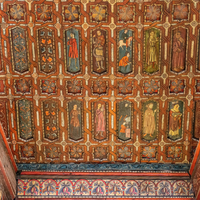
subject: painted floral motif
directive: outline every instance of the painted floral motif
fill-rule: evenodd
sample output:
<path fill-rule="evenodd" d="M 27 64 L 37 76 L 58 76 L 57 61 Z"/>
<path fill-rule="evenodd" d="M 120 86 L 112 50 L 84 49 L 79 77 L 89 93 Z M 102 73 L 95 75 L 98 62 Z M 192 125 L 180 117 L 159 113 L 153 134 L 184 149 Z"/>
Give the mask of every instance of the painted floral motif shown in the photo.
<path fill-rule="evenodd" d="M 178 159 L 180 159 L 182 156 L 182 147 L 180 146 L 171 146 L 167 148 L 167 158 Z"/>
<path fill-rule="evenodd" d="M 18 20 L 24 21 L 25 19 L 25 6 L 22 4 L 15 4 L 7 6 L 9 7 L 9 9 L 10 19 L 13 20 L 20 21 Z"/>
<path fill-rule="evenodd" d="M 82 159 L 83 157 L 84 152 L 83 151 L 83 147 L 73 146 L 69 148 L 70 153 L 68 154 L 70 154 L 70 158 L 73 159 Z"/>
<path fill-rule="evenodd" d="M 17 94 L 18 93 L 30 93 L 31 81 L 32 80 L 20 79 L 19 80 L 15 80 L 15 85 Z"/>
<path fill-rule="evenodd" d="M 179 181 L 175 183 L 173 187 L 173 194 L 176 196 L 187 196 L 188 194 L 187 186 L 185 182 L 183 181 Z"/>
<path fill-rule="evenodd" d="M 37 20 L 40 21 L 52 21 L 52 7 L 49 5 L 36 5 L 36 10 Z"/>
<path fill-rule="evenodd" d="M 56 81 L 50 80 L 42 80 L 42 86 L 41 84 L 42 89 L 42 93 L 46 93 L 49 94 L 54 93 L 55 95 L 56 91 Z"/>
<path fill-rule="evenodd" d="M 12 47 L 13 57 L 13 62 L 14 70 L 20 73 L 23 73 L 29 70 L 28 63 L 27 52 L 26 33 L 25 29 L 24 29 L 17 27 L 11 30 Z"/>
<path fill-rule="evenodd" d="M 34 157 L 35 152 L 34 147 L 29 145 L 30 146 L 20 146 L 21 151 L 21 155 L 23 158 L 27 158 Z"/>
<path fill-rule="evenodd" d="M 134 7 L 126 5 L 124 6 L 119 6 L 118 9 L 119 21 L 122 22 L 133 22 L 134 20 L 134 15 L 135 15 L 134 11 Z"/>
<path fill-rule="evenodd" d="M 0 103 L 0 122 L 3 128 L 4 132 L 6 135 L 7 138 L 8 136 L 8 128 L 7 113 L 7 105 L 5 100 L 1 100 Z"/>
<path fill-rule="evenodd" d="M 150 159 L 155 158 L 156 158 L 156 147 L 152 147 L 148 146 L 150 147 L 144 147 L 142 153 L 142 158 Z"/>
<path fill-rule="evenodd" d="M 110 195 L 114 195 L 114 196 L 118 195 L 122 195 L 123 194 L 122 189 L 122 185 L 120 181 L 116 180 L 112 180 L 108 185 L 108 192 Z"/>
<path fill-rule="evenodd" d="M 34 180 L 32 180 L 27 184 L 26 195 L 39 195 L 40 190 L 39 187 L 39 183 L 36 181 Z"/>
<path fill-rule="evenodd" d="M 67 5 L 69 6 L 64 6 L 64 20 L 66 21 L 75 22 L 79 21 L 79 7 L 77 6 L 71 5 Z"/>
<path fill-rule="evenodd" d="M 79 81 L 75 79 L 71 81 L 67 81 L 67 93 L 72 94 L 81 94 L 82 88 L 82 81 Z"/>
<path fill-rule="evenodd" d="M 75 186 L 75 194 L 78 195 L 88 195 L 89 193 L 89 183 L 88 185 L 87 181 L 83 181 L 85 180 L 81 181 L 78 181 Z"/>
<path fill-rule="evenodd" d="M 0 93 L 4 93 L 5 92 L 4 89 L 5 85 L 4 87 L 4 81 L 2 80 L 0 80 Z"/>
<path fill-rule="evenodd" d="M 58 131 L 59 133 L 58 126 L 58 116 L 57 118 L 58 112 L 58 103 L 53 101 L 54 100 L 48 100 L 43 102 L 43 109 L 44 127 L 44 137 L 52 141 L 58 138 Z"/>
<path fill-rule="evenodd" d="M 93 5 L 95 6 L 91 6 L 91 17 L 93 22 L 105 22 L 106 20 L 106 13 L 107 7 L 103 5 Z"/>
<path fill-rule="evenodd" d="M 124 80 L 126 81 L 119 81 L 118 86 L 118 93 L 120 94 L 124 94 L 124 95 L 128 94 L 132 94 L 132 82 L 130 81 Z"/>
<path fill-rule="evenodd" d="M 107 159 L 107 148 L 105 147 L 95 147 L 94 150 L 94 159 L 103 160 L 103 159 Z"/>
<path fill-rule="evenodd" d="M 158 94 L 159 88 L 159 81 L 151 80 L 147 80 L 145 81 L 144 82 L 144 94 L 152 95 L 153 94 Z"/>
<path fill-rule="evenodd" d="M 155 194 L 155 186 L 153 182 L 151 181 L 143 181 L 145 182 L 141 183 L 141 196 L 146 196 L 146 195 L 150 196 L 154 196 Z"/>
<path fill-rule="evenodd" d="M 100 180 L 98 180 L 94 181 L 94 183 L 92 184 L 92 188 L 91 193 L 94 195 L 105 195 L 106 193 L 106 187 L 105 189 L 106 186 L 104 182 Z"/>
<path fill-rule="evenodd" d="M 31 101 L 24 99 L 17 101 L 18 117 L 18 133 L 20 137 L 21 138 L 27 140 L 33 138 L 32 121 L 32 108 Z"/>
<path fill-rule="evenodd" d="M 123 147 L 119 147 L 118 150 L 118 159 L 130 159 L 132 154 L 131 153 L 131 147 L 125 147 L 127 146 Z"/>
<path fill-rule="evenodd" d="M 72 187 L 72 183 L 69 181 L 63 181 L 60 183 L 60 187 L 58 193 L 60 195 L 72 195 L 73 190 Z"/>
<path fill-rule="evenodd" d="M 55 195 L 56 193 L 56 183 L 52 180 L 48 180 L 44 182 L 46 183 L 43 184 L 43 188 L 42 191 L 44 194 L 51 195 Z"/>
<path fill-rule="evenodd" d="M 98 80 L 97 81 L 93 81 L 93 93 L 96 94 L 106 94 L 107 92 L 107 82 L 106 81 Z"/>
<path fill-rule="evenodd" d="M 161 6 L 155 5 L 149 5 L 151 6 L 146 6 L 146 14 L 145 18 L 146 16 L 146 21 L 150 21 L 151 22 L 156 21 L 160 21 L 161 19 Z"/>
<path fill-rule="evenodd" d="M 134 181 L 128 181 L 125 185 L 125 194 L 127 195 L 134 196 L 138 196 L 139 194 L 138 184 Z"/>
<path fill-rule="evenodd" d="M 46 157 L 52 159 L 59 158 L 60 153 L 60 149 L 58 147 L 50 146 L 49 147 L 45 147 L 45 149 Z"/>
<path fill-rule="evenodd" d="M 188 20 L 189 9 L 189 5 L 185 4 L 177 4 L 179 5 L 174 5 L 174 11 L 173 15 L 174 14 L 173 16 L 174 20 Z"/>
<path fill-rule="evenodd" d="M 176 80 L 171 80 L 170 83 L 170 93 L 175 93 L 176 94 L 180 93 L 184 93 L 185 83 L 184 85 L 184 80 L 174 79 Z"/>
<path fill-rule="evenodd" d="M 33 197 L 38 198 L 44 195 L 45 196 L 55 195 L 57 190 L 58 192 L 59 198 L 63 198 L 63 195 L 67 196 L 67 198 L 81 198 L 85 195 L 88 195 L 87 198 L 97 199 L 99 196 L 103 198 L 110 198 L 114 196 L 117 196 L 121 198 L 126 197 L 139 198 L 148 198 L 155 197 L 153 198 L 169 197 L 173 199 L 181 197 L 194 197 L 193 187 L 191 182 L 188 180 L 123 180 L 123 183 L 121 180 L 99 179 L 94 180 L 90 179 L 85 180 L 83 179 L 65 179 L 61 181 L 60 179 L 46 179 L 30 180 L 24 179 L 22 180 L 18 180 L 18 194 L 20 198 L 30 195 Z M 25 190 L 25 196 L 23 195 Z"/>
<path fill-rule="evenodd" d="M 196 92 L 200 92 L 200 80 L 197 80 L 196 85 Z"/>
<path fill-rule="evenodd" d="M 18 195 L 24 195 L 24 190 L 23 186 L 24 186 L 22 181 L 18 181 L 17 194 Z"/>
<path fill-rule="evenodd" d="M 38 39 L 39 47 L 40 65 L 40 69 L 41 71 L 46 73 L 50 73 L 54 71 L 55 71 L 55 60 L 54 43 L 54 33 L 52 30 L 45 28 L 38 30 Z"/>
<path fill-rule="evenodd" d="M 157 187 L 158 187 L 157 191 L 158 195 L 163 196 L 167 196 L 165 197 L 171 196 L 171 187 L 169 183 L 170 182 L 165 181 L 161 181 L 158 185 Z"/>

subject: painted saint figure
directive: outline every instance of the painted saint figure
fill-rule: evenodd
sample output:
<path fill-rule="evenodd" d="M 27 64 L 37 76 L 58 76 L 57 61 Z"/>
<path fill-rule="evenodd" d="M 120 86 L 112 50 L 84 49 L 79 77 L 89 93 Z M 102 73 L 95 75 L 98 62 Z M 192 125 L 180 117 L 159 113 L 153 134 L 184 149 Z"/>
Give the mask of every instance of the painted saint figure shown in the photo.
<path fill-rule="evenodd" d="M 157 46 L 156 46 L 159 41 L 155 34 L 156 33 L 152 30 L 150 33 L 150 34 L 149 38 L 147 42 L 146 55 L 146 61 L 148 65 L 151 65 L 152 63 L 152 67 L 153 69 L 155 64 L 158 65 L 158 59 L 159 59 L 157 55 L 158 55 L 157 48 Z"/>
<path fill-rule="evenodd" d="M 80 109 L 79 107 L 77 111 L 77 107 L 76 103 L 73 107 L 73 108 L 70 113 L 70 135 L 73 135 L 78 136 L 80 133 L 80 124 L 79 117 L 80 113 Z"/>
<path fill-rule="evenodd" d="M 104 62 L 104 53 L 105 39 L 104 34 L 103 36 L 100 30 L 98 30 L 97 33 L 97 35 L 93 35 L 93 42 L 94 46 L 93 51 L 93 55 L 96 59 L 96 64 L 97 70 L 104 69 L 105 69 Z"/>
<path fill-rule="evenodd" d="M 159 40 L 160 34 L 159 30 L 154 29 L 150 29 L 150 30 L 145 31 L 145 56 L 144 71 L 151 74 L 158 71 L 159 69 L 159 42 L 160 44 Z"/>
<path fill-rule="evenodd" d="M 105 115 L 105 110 L 103 105 L 102 104 L 98 104 L 98 107 L 95 114 L 95 118 L 96 130 L 96 135 L 94 136 L 103 137 L 104 137 L 104 133 L 106 128 Z"/>
<path fill-rule="evenodd" d="M 173 108 L 170 110 L 169 115 L 169 136 L 174 137 L 180 136 L 179 135 L 179 130 L 181 129 L 182 121 L 182 114 L 179 109 L 179 104 L 175 104 Z"/>
<path fill-rule="evenodd" d="M 132 70 L 132 66 L 131 68 L 132 63 L 133 45 L 133 32 L 132 30 L 124 29 L 119 32 L 119 37 L 118 46 L 119 46 L 118 51 L 119 61 L 118 60 L 119 69 L 118 67 L 120 73 L 126 74 L 131 72 Z"/>
<path fill-rule="evenodd" d="M 151 104 L 146 105 L 147 108 L 144 114 L 144 118 L 143 129 L 144 136 L 149 135 L 151 137 L 152 137 L 156 128 L 155 120 L 155 116 L 156 110 L 153 111 L 153 103 L 149 103 Z"/>
<path fill-rule="evenodd" d="M 123 101 L 118 103 L 118 128 L 119 132 L 118 133 L 118 137 L 122 140 L 127 140 L 131 138 L 131 111 L 132 113 L 131 103 L 126 101 Z"/>
<path fill-rule="evenodd" d="M 75 68 L 78 69 L 77 62 L 78 57 L 78 53 L 77 42 L 75 38 L 75 35 L 72 31 L 70 34 L 70 38 L 69 36 L 68 39 L 67 45 L 69 45 L 68 59 L 69 59 L 68 65 L 70 68 L 71 64 L 72 59 L 74 59 L 75 63 Z"/>
<path fill-rule="evenodd" d="M 172 70 L 176 72 L 179 72 L 184 70 L 185 66 L 185 41 L 182 36 L 180 31 L 176 31 L 178 32 L 175 32 L 173 39 L 173 45 L 172 62 Z"/>

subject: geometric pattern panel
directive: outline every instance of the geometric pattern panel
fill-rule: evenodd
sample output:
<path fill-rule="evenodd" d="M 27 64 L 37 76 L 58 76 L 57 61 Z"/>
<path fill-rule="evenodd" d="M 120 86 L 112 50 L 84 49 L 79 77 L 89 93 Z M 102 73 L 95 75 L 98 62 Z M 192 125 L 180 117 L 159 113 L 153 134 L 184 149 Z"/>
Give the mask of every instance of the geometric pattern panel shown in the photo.
<path fill-rule="evenodd" d="M 86 163 L 106 163 L 125 162 L 130 163 L 189 164 L 192 160 L 194 128 L 194 121 L 198 122 L 198 109 L 195 105 L 200 98 L 200 70 L 198 57 L 200 50 L 200 37 L 199 10 L 200 2 L 185 0 L 183 4 L 181 1 L 156 1 L 151 5 L 150 1 L 129 0 L 123 1 L 87 1 L 45 1 L 41 4 L 37 1 L 2 1 L 0 8 L 0 22 L 1 26 L 0 33 L 0 96 L 1 102 L 7 102 L 0 105 L 0 118 L 7 136 L 12 152 L 17 163 L 50 163 L 61 164 L 77 162 Z M 195 132 L 196 139 L 200 133 Z"/>
<path fill-rule="evenodd" d="M 18 198 L 57 198 L 57 199 L 65 197 L 70 198 L 81 198 L 85 197 L 90 198 L 147 198 L 174 198 L 194 198 L 192 183 L 188 180 L 122 180 L 108 179 L 103 179 L 92 180 L 88 179 L 62 179 L 64 180 L 56 179 L 38 179 L 18 179 L 18 192 L 17 194 Z"/>

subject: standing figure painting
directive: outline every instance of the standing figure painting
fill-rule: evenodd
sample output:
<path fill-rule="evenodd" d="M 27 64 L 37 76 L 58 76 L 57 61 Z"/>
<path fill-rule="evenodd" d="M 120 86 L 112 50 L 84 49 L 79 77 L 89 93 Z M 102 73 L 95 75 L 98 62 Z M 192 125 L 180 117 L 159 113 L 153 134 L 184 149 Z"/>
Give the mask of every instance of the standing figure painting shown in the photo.
<path fill-rule="evenodd" d="M 186 29 L 182 28 L 177 29 L 179 30 L 174 30 L 172 35 L 173 35 L 172 55 L 172 71 L 176 72 L 180 72 L 184 70 L 185 69 L 186 47 Z"/>
<path fill-rule="evenodd" d="M 117 108 L 118 126 L 118 138 L 124 141 L 125 141 L 131 138 L 132 120 L 132 109 L 131 102 L 126 101 L 122 101 L 117 104 Z"/>
<path fill-rule="evenodd" d="M 106 71 L 106 31 L 105 31 L 98 29 L 99 30 L 94 30 L 92 33 L 92 48 L 93 66 L 93 71 L 98 72 L 96 73 L 101 73 Z"/>
<path fill-rule="evenodd" d="M 78 30 L 74 29 L 69 29 L 71 30 L 66 31 L 66 35 L 67 55 L 67 71 L 72 72 L 70 73 L 75 73 L 79 71 L 80 71 L 80 67 L 79 52 L 79 34 Z"/>
<path fill-rule="evenodd" d="M 69 125 L 69 137 L 74 140 L 78 140 L 81 139 L 82 135 L 82 120 L 81 122 L 82 117 L 80 116 L 82 116 L 81 109 L 81 102 L 77 101 L 73 101 L 68 103 Z"/>
<path fill-rule="evenodd" d="M 179 101 L 180 102 L 170 102 L 169 120 L 169 138 L 174 140 L 177 139 L 181 138 L 182 134 L 182 122 L 183 112 L 182 114 L 183 110 L 183 102 Z"/>
<path fill-rule="evenodd" d="M 155 139 L 156 135 L 157 127 L 157 103 L 152 101 L 150 101 L 143 105 L 143 138 L 146 140 L 150 141 L 154 139 Z"/>
<path fill-rule="evenodd" d="M 159 59 L 160 51 L 159 53 L 160 45 L 160 31 L 156 29 L 152 28 L 152 29 L 145 31 L 145 56 L 144 71 L 150 74 L 151 74 L 158 71 L 159 69 Z"/>
<path fill-rule="evenodd" d="M 106 104 L 103 102 L 96 102 L 93 104 L 94 108 L 94 138 L 98 140 L 102 140 L 106 138 L 107 134 L 106 119 Z"/>
<path fill-rule="evenodd" d="M 119 61 L 118 66 L 119 64 L 118 71 L 124 74 L 126 74 L 132 72 L 132 63 L 133 56 L 132 58 L 133 52 L 133 32 L 132 30 L 124 29 L 120 31 L 119 30 L 118 48 L 118 56 Z"/>

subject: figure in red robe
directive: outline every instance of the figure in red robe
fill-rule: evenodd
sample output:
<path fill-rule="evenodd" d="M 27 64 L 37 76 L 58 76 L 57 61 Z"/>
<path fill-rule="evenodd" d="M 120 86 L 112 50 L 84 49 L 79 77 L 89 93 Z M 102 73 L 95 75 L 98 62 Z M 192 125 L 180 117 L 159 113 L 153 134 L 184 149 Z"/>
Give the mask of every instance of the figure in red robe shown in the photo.
<path fill-rule="evenodd" d="M 78 54 L 77 41 L 76 41 L 74 33 L 70 33 L 70 38 L 68 38 L 67 46 L 68 44 L 69 46 L 69 54 L 68 52 L 69 60 L 69 68 L 71 64 L 71 59 L 75 59 L 75 65 L 76 69 L 78 68 L 77 65 Z"/>
<path fill-rule="evenodd" d="M 106 126 L 105 121 L 105 113 L 104 106 L 100 104 L 98 104 L 98 107 L 96 111 L 95 121 L 96 127 L 96 136 L 103 137 L 105 136 L 103 135 L 105 131 Z"/>
<path fill-rule="evenodd" d="M 185 42 L 182 36 L 181 37 L 181 33 L 179 31 L 175 33 L 173 40 L 173 53 L 172 66 L 172 70 L 178 72 L 183 71 L 185 67 L 184 65 L 185 63 Z"/>

